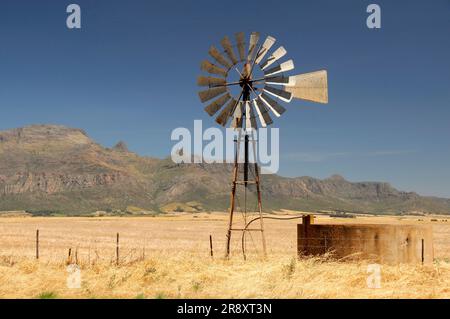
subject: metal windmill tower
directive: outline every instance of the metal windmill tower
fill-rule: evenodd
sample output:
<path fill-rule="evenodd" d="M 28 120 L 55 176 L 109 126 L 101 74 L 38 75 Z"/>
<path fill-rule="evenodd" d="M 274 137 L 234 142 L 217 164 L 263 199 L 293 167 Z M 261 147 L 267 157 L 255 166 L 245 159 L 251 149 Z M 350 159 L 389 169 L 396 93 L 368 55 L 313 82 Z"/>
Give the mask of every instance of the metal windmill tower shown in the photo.
<path fill-rule="evenodd" d="M 231 234 L 235 231 L 241 232 L 244 240 L 247 231 L 252 239 L 251 232 L 260 232 L 263 252 L 266 255 L 266 248 L 262 210 L 260 172 L 256 159 L 254 131 L 257 130 L 257 117 L 262 127 L 272 124 L 271 113 L 277 117 L 284 113 L 285 109 L 277 100 L 289 103 L 294 98 L 323 103 L 328 103 L 327 70 L 323 70 L 297 75 L 290 76 L 286 73 L 294 69 L 294 60 L 280 61 L 285 57 L 287 52 L 283 46 L 271 51 L 276 41 L 275 37 L 267 36 L 263 42 L 259 44 L 260 36 L 258 32 L 252 32 L 247 43 L 244 32 L 235 33 L 235 45 L 226 35 L 220 42 L 224 50 L 219 50 L 215 46 L 211 46 L 208 53 L 214 61 L 204 60 L 201 64 L 201 69 L 209 75 L 198 76 L 197 84 L 208 88 L 199 92 L 200 102 L 207 102 L 205 110 L 211 117 L 220 112 L 216 117 L 216 122 L 224 127 L 230 122 L 231 127 L 239 131 L 236 142 L 231 193 L 231 200 L 227 235 L 226 256 L 230 254 Z M 259 215 L 260 225 L 256 228 L 247 228 L 247 224 L 251 214 Z M 236 226 L 235 213 L 241 209 L 242 221 L 241 226 Z M 249 146 L 251 142 L 253 147 L 254 163 L 249 162 Z M 250 200 L 256 200 L 254 211 L 249 204 Z M 240 150 L 243 143 L 243 160 Z M 248 191 L 249 187 L 254 187 L 254 191 Z M 238 192 L 238 187 L 243 187 L 242 191 Z M 252 194 L 256 194 L 256 198 L 250 198 Z"/>

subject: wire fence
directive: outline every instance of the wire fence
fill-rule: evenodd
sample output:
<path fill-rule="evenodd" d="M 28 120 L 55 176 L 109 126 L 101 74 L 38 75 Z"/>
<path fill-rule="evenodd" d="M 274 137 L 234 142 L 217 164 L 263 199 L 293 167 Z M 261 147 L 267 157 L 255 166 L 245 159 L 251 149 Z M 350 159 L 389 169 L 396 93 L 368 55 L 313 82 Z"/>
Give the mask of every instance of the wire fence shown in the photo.
<path fill-rule="evenodd" d="M 220 258 L 225 247 L 225 236 L 213 236 L 208 233 L 203 233 L 195 238 L 188 239 L 184 238 L 171 237 L 142 236 L 126 232 L 103 234 L 99 236 L 86 236 L 68 232 L 56 235 L 54 233 L 36 229 L 35 231 L 19 232 L 3 232 L 0 236 L 0 257 L 5 258 L 13 257 L 38 259 L 45 261 L 57 261 L 69 263 L 91 264 L 104 263 L 123 265 L 141 261 L 156 255 L 165 254 L 174 255 L 182 253 L 207 258 Z M 283 241 L 273 239 L 274 233 L 266 235 L 269 255 L 296 254 L 306 249 L 321 254 L 332 254 L 335 250 L 357 253 L 366 249 L 382 246 L 392 249 L 403 249 L 413 245 L 417 249 L 421 249 L 421 243 L 403 242 L 396 242 L 389 239 L 381 238 L 374 239 L 358 238 L 297 237 L 292 233 L 290 238 Z M 433 239 L 432 247 L 435 260 L 441 260 L 450 261 L 450 237 L 442 236 Z M 255 238 L 247 241 L 246 252 L 248 256 L 262 255 L 259 239 Z M 240 236 L 235 236 L 232 248 L 232 256 L 241 255 Z"/>

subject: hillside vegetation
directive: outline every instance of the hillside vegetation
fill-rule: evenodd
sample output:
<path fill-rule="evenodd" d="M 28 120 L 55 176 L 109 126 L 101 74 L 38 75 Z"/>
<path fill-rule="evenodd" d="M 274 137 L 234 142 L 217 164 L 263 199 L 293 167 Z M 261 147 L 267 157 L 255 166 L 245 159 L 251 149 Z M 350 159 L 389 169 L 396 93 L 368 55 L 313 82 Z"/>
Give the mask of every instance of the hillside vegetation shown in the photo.
<path fill-rule="evenodd" d="M 37 214 L 84 214 L 100 211 L 111 213 L 127 211 L 127 207 L 136 207 L 143 211 L 164 212 L 171 210 L 224 210 L 229 206 L 230 184 L 230 166 L 225 164 L 174 164 L 170 158 L 162 159 L 141 156 L 129 151 L 125 143 L 120 141 L 114 148 L 103 147 L 88 137 L 83 130 L 54 125 L 34 125 L 0 132 L 0 211 L 25 211 Z M 265 210 L 292 209 L 312 211 L 317 210 L 341 210 L 359 212 L 393 213 L 415 212 L 450 213 L 450 200 L 438 198 L 420 196 L 415 193 L 398 191 L 387 183 L 371 182 L 350 182 L 337 175 L 321 180 L 310 177 L 287 178 L 276 175 L 264 175 L 262 182 L 263 205 Z"/>

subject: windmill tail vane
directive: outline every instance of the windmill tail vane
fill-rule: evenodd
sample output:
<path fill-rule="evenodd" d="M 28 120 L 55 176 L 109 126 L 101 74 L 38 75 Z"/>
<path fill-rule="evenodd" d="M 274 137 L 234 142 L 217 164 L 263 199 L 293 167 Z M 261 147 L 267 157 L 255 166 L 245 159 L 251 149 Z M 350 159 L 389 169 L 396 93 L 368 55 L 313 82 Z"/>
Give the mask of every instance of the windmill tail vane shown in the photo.
<path fill-rule="evenodd" d="M 222 50 L 212 45 L 208 52 L 211 59 L 202 61 L 200 67 L 204 74 L 197 78 L 197 84 L 206 88 L 198 93 L 201 103 L 207 103 L 204 109 L 211 116 L 215 116 L 215 121 L 225 128 L 229 122 L 231 128 L 239 130 L 239 136 L 236 140 L 235 157 L 233 175 L 227 236 L 226 256 L 230 256 L 231 244 L 231 235 L 233 231 L 242 232 L 243 237 L 248 233 L 256 232 L 260 233 L 263 253 L 265 256 L 266 250 L 262 212 L 261 192 L 259 168 L 257 163 L 249 163 L 249 142 L 255 147 L 255 138 L 249 139 L 249 132 L 258 129 L 258 121 L 262 128 L 273 124 L 272 116 L 280 117 L 286 110 L 282 102 L 288 103 L 295 99 L 304 100 L 321 103 L 328 103 L 328 94 L 327 71 L 322 70 L 296 75 L 290 75 L 294 69 L 294 60 L 286 59 L 287 51 L 283 46 L 275 47 L 276 39 L 269 35 L 261 42 L 259 32 L 251 32 L 247 43 L 244 32 L 237 32 L 235 36 L 235 44 L 226 35 L 220 42 Z M 259 216 L 260 224 L 258 228 L 247 228 L 246 224 L 252 214 Z M 236 227 L 234 216 L 239 209 L 242 213 L 242 227 Z M 244 143 L 244 163 L 238 163 L 240 143 Z M 253 212 L 247 202 L 253 198 L 257 203 Z M 238 94 L 233 94 L 231 87 L 236 87 Z M 250 185 L 255 187 L 254 191 L 247 191 Z M 240 185 L 244 186 L 241 193 L 237 189 Z M 238 75 L 238 80 L 233 79 L 231 75 Z"/>

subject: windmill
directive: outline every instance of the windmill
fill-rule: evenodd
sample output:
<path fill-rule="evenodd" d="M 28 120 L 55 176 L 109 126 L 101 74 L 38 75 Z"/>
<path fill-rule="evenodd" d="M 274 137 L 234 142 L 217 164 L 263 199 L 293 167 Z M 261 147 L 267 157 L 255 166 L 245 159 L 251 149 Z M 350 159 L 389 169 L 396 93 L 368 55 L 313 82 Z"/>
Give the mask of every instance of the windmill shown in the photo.
<path fill-rule="evenodd" d="M 207 103 L 205 110 L 210 116 L 216 116 L 215 121 L 224 127 L 228 125 L 238 131 L 238 136 L 235 140 L 236 144 L 234 162 L 226 248 L 226 258 L 230 253 L 231 236 L 233 231 L 242 232 L 243 240 L 246 233 L 257 232 L 261 235 L 263 253 L 266 254 L 266 247 L 262 211 L 260 173 L 257 161 L 250 163 L 249 158 L 249 144 L 252 143 L 254 159 L 256 157 L 254 131 L 258 129 L 258 120 L 262 128 L 273 123 L 272 116 L 279 117 L 286 111 L 280 101 L 288 103 L 294 98 L 322 103 L 328 103 L 327 74 L 326 70 L 322 70 L 298 75 L 288 75 L 294 68 L 294 60 L 285 58 L 287 51 L 282 45 L 275 49 L 276 38 L 268 35 L 260 44 L 260 34 L 252 31 L 247 43 L 244 32 L 235 33 L 235 43 L 233 44 L 227 35 L 220 42 L 223 50 L 211 45 L 208 52 L 213 62 L 207 60 L 201 61 L 201 70 L 208 74 L 197 77 L 197 84 L 206 88 L 198 93 L 202 103 Z M 247 228 L 250 213 L 259 215 L 260 226 L 256 228 Z M 256 206 L 253 211 L 248 204 L 249 196 L 248 188 L 255 187 L 256 199 Z M 237 226 L 233 219 L 237 208 L 241 210 L 243 222 L 241 227 Z M 243 161 L 239 160 L 242 142 L 244 155 Z M 243 189 L 240 194 L 237 190 L 241 185 Z M 243 197 L 242 203 L 238 198 Z M 244 259 L 245 250 L 243 245 Z"/>

